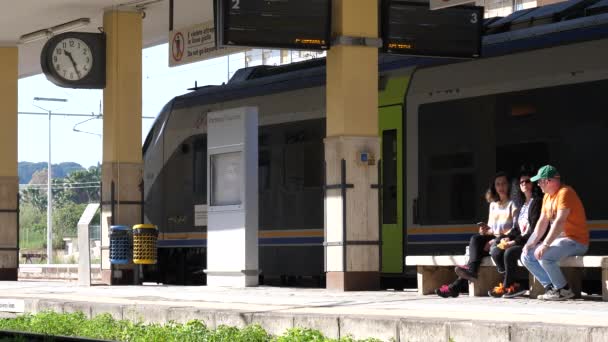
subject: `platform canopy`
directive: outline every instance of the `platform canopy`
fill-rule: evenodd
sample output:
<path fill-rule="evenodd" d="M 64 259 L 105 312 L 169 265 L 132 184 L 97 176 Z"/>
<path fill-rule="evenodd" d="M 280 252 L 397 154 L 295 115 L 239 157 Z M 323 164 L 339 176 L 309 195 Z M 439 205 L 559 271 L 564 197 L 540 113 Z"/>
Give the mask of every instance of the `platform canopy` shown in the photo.
<path fill-rule="evenodd" d="M 143 22 L 143 46 L 148 47 L 167 42 L 169 27 L 169 16 L 170 0 L 20 0 L 3 3 L 0 12 L 0 46 L 19 46 L 19 77 L 25 77 L 41 73 L 40 60 L 40 51 L 47 39 L 43 31 L 38 39 L 22 39 L 23 35 L 30 38 L 37 35 L 31 33 L 55 27 L 61 28 L 63 24 L 73 22 L 83 18 L 89 19 L 90 23 L 84 26 L 78 27 L 85 20 L 67 26 L 76 27 L 75 31 L 92 32 L 98 32 L 98 28 L 102 26 L 104 12 L 109 9 L 139 11 L 145 16 Z M 184 27 L 213 19 L 213 0 L 174 0 L 173 22 L 174 28 Z"/>

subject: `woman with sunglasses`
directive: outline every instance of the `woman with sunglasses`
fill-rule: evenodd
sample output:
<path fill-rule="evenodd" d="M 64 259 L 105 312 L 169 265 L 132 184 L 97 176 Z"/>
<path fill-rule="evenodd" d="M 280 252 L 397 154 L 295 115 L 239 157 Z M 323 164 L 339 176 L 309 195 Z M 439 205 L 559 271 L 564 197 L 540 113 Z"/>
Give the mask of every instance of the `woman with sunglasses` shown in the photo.
<path fill-rule="evenodd" d="M 537 185 L 530 181 L 534 173 L 527 171 L 522 171 L 517 181 L 520 184 L 514 184 L 511 198 L 516 206 L 520 209 L 515 221 L 511 230 L 506 237 L 500 239 L 493 244 L 490 250 L 490 254 L 496 265 L 499 273 L 504 274 L 504 281 L 487 293 L 493 297 L 512 298 L 521 295 L 526 291 L 519 283 L 515 282 L 514 276 L 518 261 L 522 253 L 522 249 L 532 234 L 540 215 L 540 211 L 542 204 L 541 192 Z"/>
<path fill-rule="evenodd" d="M 486 199 L 489 204 L 489 213 L 488 222 L 478 222 L 479 233 L 472 236 L 469 243 L 469 259 L 467 265 L 458 266 L 454 269 L 459 279 L 448 285 L 446 284 L 435 290 L 436 294 L 444 298 L 451 297 L 457 297 L 462 289 L 469 281 L 473 282 L 477 280 L 477 274 L 483 257 L 489 255 L 490 248 L 497 238 L 505 237 L 508 232 L 513 226 L 513 220 L 517 210 L 515 205 L 510 199 L 509 193 L 510 189 L 508 178 L 505 172 L 498 172 L 492 179 L 486 194 Z"/>

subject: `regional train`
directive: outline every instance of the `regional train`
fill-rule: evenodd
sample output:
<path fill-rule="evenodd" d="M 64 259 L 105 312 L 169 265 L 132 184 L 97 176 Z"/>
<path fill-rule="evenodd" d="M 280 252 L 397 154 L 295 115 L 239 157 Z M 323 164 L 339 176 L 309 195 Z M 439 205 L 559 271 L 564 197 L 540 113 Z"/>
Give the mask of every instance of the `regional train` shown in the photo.
<path fill-rule="evenodd" d="M 608 95 L 608 14 L 551 5 L 540 8 L 543 15 L 531 16 L 535 9 L 516 12 L 505 18 L 486 20 L 482 59 L 465 60 L 380 55 L 378 89 L 383 191 L 381 197 L 382 279 L 401 279 L 408 273 L 403 261 L 406 255 L 463 253 L 470 236 L 477 230 L 472 223 L 486 219 L 487 205 L 482 196 L 495 170 L 505 170 L 514 174 L 521 164 L 554 164 L 582 198 L 591 230 L 590 254 L 606 254 L 608 247 L 608 203 L 603 197 L 608 185 L 604 168 L 608 163 Z M 205 284 L 206 228 L 197 208 L 206 205 L 206 116 L 208 112 L 242 106 L 257 106 L 259 114 L 259 266 L 264 279 L 278 278 L 284 281 L 309 277 L 321 285 L 324 277 L 324 208 L 325 64 L 323 59 L 281 66 L 263 66 L 240 69 L 226 85 L 204 87 L 173 99 L 162 109 L 144 144 L 145 221 L 159 226 L 158 265 L 144 269 L 144 276 L 168 284 Z"/>

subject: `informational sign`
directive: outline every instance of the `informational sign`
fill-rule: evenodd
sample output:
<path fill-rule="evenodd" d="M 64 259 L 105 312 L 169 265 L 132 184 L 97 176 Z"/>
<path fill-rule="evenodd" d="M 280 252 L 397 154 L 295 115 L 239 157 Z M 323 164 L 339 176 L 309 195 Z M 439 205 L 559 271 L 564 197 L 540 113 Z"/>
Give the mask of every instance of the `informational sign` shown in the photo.
<path fill-rule="evenodd" d="M 207 226 L 208 218 L 208 214 L 207 205 L 202 204 L 204 205 L 194 205 L 194 225 L 197 226 Z"/>
<path fill-rule="evenodd" d="M 210 156 L 210 168 L 212 177 L 210 184 L 214 185 L 210 194 L 210 205 L 215 206 L 238 205 L 242 204 L 242 191 L 244 178 L 242 174 L 242 151 L 221 153 Z"/>
<path fill-rule="evenodd" d="M 426 4 L 415 2 L 399 0 L 384 0 L 382 11 L 382 29 L 383 51 L 389 53 L 407 55 L 460 58 L 473 58 L 480 57 L 483 16 L 483 7 L 467 6 L 453 7 L 435 11 L 431 11 Z"/>
<path fill-rule="evenodd" d="M 0 312 L 25 313 L 25 307 L 24 300 L 20 299 L 12 299 L 0 298 Z"/>
<path fill-rule="evenodd" d="M 221 46 L 239 46 L 312 50 L 326 50 L 330 47 L 331 27 L 331 0 L 284 0 L 278 1 L 256 0 L 219 0 L 218 13 L 216 19 L 218 23 L 218 41 Z"/>
<path fill-rule="evenodd" d="M 170 45 L 169 54 L 169 66 L 172 67 L 227 55 L 246 50 L 242 48 L 228 48 L 222 47 L 218 48 L 216 45 L 214 21 L 209 21 L 204 23 L 191 26 L 176 30 L 170 31 L 169 38 Z"/>
<path fill-rule="evenodd" d="M 467 4 L 474 4 L 475 2 L 476 1 L 466 0 L 430 0 L 430 9 L 433 10 L 450 7 Z"/>

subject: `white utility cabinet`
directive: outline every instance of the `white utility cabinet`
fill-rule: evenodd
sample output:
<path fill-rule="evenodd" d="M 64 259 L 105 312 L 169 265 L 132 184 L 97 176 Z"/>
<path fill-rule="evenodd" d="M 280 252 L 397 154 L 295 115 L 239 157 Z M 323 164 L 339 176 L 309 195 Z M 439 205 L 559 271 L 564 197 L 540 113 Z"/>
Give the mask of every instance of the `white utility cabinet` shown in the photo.
<path fill-rule="evenodd" d="M 207 199 L 208 209 L 207 240 L 207 286 L 228 286 L 241 287 L 258 285 L 258 118 L 257 107 L 242 107 L 209 113 L 207 117 L 208 175 Z"/>

